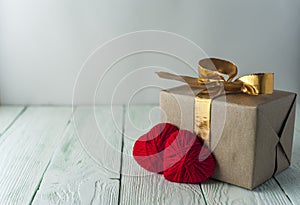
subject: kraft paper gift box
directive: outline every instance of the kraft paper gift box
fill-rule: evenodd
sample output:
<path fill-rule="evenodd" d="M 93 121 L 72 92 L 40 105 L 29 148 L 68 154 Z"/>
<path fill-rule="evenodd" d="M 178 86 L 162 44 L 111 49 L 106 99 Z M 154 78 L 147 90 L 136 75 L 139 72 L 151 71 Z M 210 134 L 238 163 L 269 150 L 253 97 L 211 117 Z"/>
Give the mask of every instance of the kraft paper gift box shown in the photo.
<path fill-rule="evenodd" d="M 212 100 L 211 107 L 210 141 L 209 146 L 213 147 L 212 151 L 215 157 L 217 163 L 215 171 L 212 178 L 225 182 L 249 189 L 251 190 L 285 169 L 290 166 L 291 158 L 295 116 L 296 94 L 289 92 L 274 90 L 273 94 L 263 95 L 231 94 L 225 96 L 226 100 L 224 102 L 224 97 L 218 97 Z M 200 88 L 192 88 L 189 86 L 186 85 L 160 91 L 161 120 L 164 122 L 169 122 L 176 125 L 181 129 L 194 130 L 194 117 L 195 95 L 200 92 Z"/>

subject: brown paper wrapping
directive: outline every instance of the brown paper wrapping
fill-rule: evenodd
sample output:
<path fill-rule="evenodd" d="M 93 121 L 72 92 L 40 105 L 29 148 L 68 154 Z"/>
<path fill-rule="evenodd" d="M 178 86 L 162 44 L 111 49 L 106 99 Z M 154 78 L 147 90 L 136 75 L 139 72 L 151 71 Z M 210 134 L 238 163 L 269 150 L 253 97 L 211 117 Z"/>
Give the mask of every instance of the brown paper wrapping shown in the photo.
<path fill-rule="evenodd" d="M 249 189 L 253 189 L 290 165 L 294 127 L 296 99 L 296 94 L 288 92 L 275 90 L 273 94 L 252 96 L 244 94 L 238 94 L 222 96 L 217 98 L 212 101 L 211 114 L 211 138 L 210 145 L 217 162 L 217 166 L 212 178 L 242 187 Z M 194 105 L 195 95 L 201 90 L 184 85 L 166 90 L 162 90 L 160 94 L 161 118 L 162 122 L 169 122 L 176 125 L 181 129 L 185 129 L 193 131 L 194 125 Z"/>

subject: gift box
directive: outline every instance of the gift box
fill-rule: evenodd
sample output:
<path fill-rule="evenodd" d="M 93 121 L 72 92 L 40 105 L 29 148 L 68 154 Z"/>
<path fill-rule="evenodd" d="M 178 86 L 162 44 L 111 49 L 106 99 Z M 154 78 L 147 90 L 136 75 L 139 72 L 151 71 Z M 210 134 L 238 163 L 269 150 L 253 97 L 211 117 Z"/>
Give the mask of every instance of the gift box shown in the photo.
<path fill-rule="evenodd" d="M 208 139 L 204 138 L 207 144 L 211 148 L 216 160 L 216 168 L 212 178 L 248 189 L 253 189 L 290 166 L 291 158 L 295 116 L 296 94 L 290 92 L 275 90 L 273 92 L 266 94 L 249 95 L 244 93 L 233 93 L 220 95 L 212 99 L 210 103 L 209 114 L 209 126 L 205 123 L 200 126 L 205 126 L 205 130 L 209 129 L 209 134 L 200 132 L 200 136 L 208 136 Z M 182 86 L 160 91 L 161 122 L 170 122 L 182 129 L 193 131 L 199 134 L 195 129 L 199 126 L 199 120 L 195 114 L 201 107 L 197 106 L 197 99 L 203 90 L 200 86 L 183 85 Z"/>

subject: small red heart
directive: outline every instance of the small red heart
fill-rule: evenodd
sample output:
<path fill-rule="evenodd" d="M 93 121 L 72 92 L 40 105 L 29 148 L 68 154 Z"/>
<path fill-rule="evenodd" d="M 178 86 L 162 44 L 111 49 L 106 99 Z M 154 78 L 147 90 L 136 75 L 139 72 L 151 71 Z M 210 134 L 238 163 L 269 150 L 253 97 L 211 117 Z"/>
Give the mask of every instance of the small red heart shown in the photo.
<path fill-rule="evenodd" d="M 173 134 L 171 133 L 178 132 L 178 128 L 176 126 L 169 123 L 160 123 L 155 126 L 147 133 L 141 136 L 135 143 L 133 149 L 133 155 L 138 164 L 148 171 L 162 174 L 164 168 L 163 163 L 165 143 L 167 139 Z M 171 144 L 171 140 L 170 141 Z"/>
<path fill-rule="evenodd" d="M 207 146 L 203 144 L 196 135 L 189 131 L 185 130 L 179 130 L 179 132 L 172 133 L 170 137 L 166 140 L 164 156 L 164 172 L 163 172 L 165 179 L 173 182 L 186 183 L 198 183 L 203 182 L 209 178 L 213 174 L 215 167 L 215 160 Z"/>

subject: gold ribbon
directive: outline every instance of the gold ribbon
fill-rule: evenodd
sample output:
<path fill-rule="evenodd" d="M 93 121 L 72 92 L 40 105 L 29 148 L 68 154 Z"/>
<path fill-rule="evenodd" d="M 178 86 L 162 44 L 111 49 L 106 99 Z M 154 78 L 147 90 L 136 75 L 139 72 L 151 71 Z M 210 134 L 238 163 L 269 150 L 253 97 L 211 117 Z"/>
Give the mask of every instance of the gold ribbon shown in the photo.
<path fill-rule="evenodd" d="M 195 96 L 194 117 L 194 132 L 208 144 L 210 144 L 210 129 L 211 107 L 211 103 L 214 98 L 227 93 L 244 93 L 249 95 L 272 94 L 274 89 L 274 73 L 256 73 L 243 76 L 234 80 L 238 70 L 236 65 L 230 61 L 214 58 L 206 58 L 199 61 L 198 65 L 199 77 L 197 78 L 186 76 L 176 75 L 165 72 L 157 72 L 157 75 L 161 78 L 180 81 L 185 83 L 192 87 L 200 88 L 202 90 Z M 222 75 L 228 75 L 227 81 Z"/>

